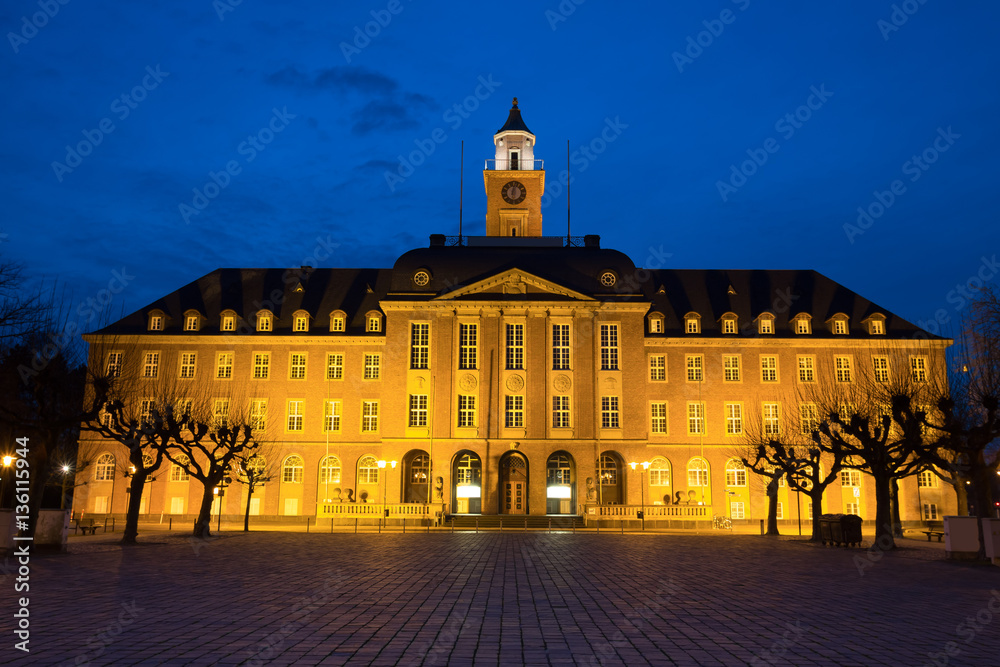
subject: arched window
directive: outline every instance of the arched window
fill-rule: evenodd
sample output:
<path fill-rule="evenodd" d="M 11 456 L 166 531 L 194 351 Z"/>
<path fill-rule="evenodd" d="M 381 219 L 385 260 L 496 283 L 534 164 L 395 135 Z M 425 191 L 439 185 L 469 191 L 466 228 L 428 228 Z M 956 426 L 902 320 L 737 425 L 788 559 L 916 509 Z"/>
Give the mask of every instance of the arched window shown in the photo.
<path fill-rule="evenodd" d="M 286 483 L 303 483 L 303 467 L 304 469 L 303 459 L 297 455 L 291 455 L 285 459 L 282 469 L 282 481 Z"/>
<path fill-rule="evenodd" d="M 656 457 L 651 461 L 649 469 L 649 484 L 652 486 L 670 486 L 670 464 L 664 457 Z"/>
<path fill-rule="evenodd" d="M 747 472 L 745 466 L 741 461 L 734 459 L 730 459 L 726 465 L 726 486 L 746 487 L 747 483 Z"/>
<path fill-rule="evenodd" d="M 257 312 L 256 330 L 259 332 L 269 332 L 273 330 L 273 321 L 274 317 L 271 311 L 265 309 Z"/>
<path fill-rule="evenodd" d="M 476 485 L 480 484 L 481 476 L 481 462 L 478 456 L 467 453 L 458 460 L 457 465 L 456 484 L 461 485 Z"/>
<path fill-rule="evenodd" d="M 95 481 L 113 481 L 114 477 L 115 459 L 113 455 L 109 453 L 104 453 L 97 460 L 95 470 Z"/>
<path fill-rule="evenodd" d="M 707 461 L 701 458 L 694 458 L 689 461 L 687 470 L 689 487 L 707 487 L 709 484 L 709 470 Z"/>
<path fill-rule="evenodd" d="M 336 456 L 331 455 L 324 458 L 320 465 L 319 484 L 335 483 L 341 483 L 341 460 Z"/>
<path fill-rule="evenodd" d="M 184 465 L 179 465 L 176 463 L 172 464 L 170 475 L 170 481 L 175 482 L 184 482 L 189 480 L 189 472 L 183 467 L 189 465 L 190 461 L 188 457 L 184 455 L 179 455 L 176 460 Z"/>
<path fill-rule="evenodd" d="M 293 315 L 293 332 L 309 332 L 309 321 L 310 317 L 308 312 L 304 310 L 298 310 Z"/>
<path fill-rule="evenodd" d="M 200 313 L 196 310 L 189 310 L 184 313 L 183 326 L 183 330 L 186 331 L 196 332 L 200 330 L 202 319 Z"/>
<path fill-rule="evenodd" d="M 341 333 L 346 330 L 346 314 L 342 311 L 333 311 L 330 316 L 330 332 Z"/>
<path fill-rule="evenodd" d="M 701 332 L 700 320 L 700 316 L 698 313 L 690 312 L 684 316 L 685 328 L 685 332 L 689 334 L 697 334 Z"/>
<path fill-rule="evenodd" d="M 152 456 L 148 454 L 144 454 L 142 458 L 142 465 L 145 470 L 149 470 L 154 464 L 154 460 Z"/>
<path fill-rule="evenodd" d="M 599 466 L 599 474 L 600 484 L 608 486 L 618 484 L 618 465 L 616 459 L 609 454 L 605 454 L 600 457 Z"/>
<path fill-rule="evenodd" d="M 410 470 L 410 479 L 411 483 L 420 484 L 426 484 L 428 480 L 429 470 L 429 457 L 425 454 L 419 454 L 412 459 Z"/>
<path fill-rule="evenodd" d="M 377 460 L 372 456 L 363 456 L 358 463 L 358 484 L 379 484 L 379 470 Z"/>
<path fill-rule="evenodd" d="M 259 454 L 255 454 L 246 462 L 244 475 L 244 479 L 253 478 L 255 485 L 259 483 L 266 470 L 267 464 L 265 457 Z"/>
<path fill-rule="evenodd" d="M 551 485 L 569 485 L 571 482 L 571 463 L 568 455 L 561 453 L 557 453 L 550 456 L 547 463 L 547 483 Z"/>

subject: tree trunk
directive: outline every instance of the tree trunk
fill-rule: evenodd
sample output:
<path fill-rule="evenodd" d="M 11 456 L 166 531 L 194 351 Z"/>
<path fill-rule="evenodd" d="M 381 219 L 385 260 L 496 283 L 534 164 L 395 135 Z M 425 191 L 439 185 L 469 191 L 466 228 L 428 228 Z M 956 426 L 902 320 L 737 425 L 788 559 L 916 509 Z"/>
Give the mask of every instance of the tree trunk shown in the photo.
<path fill-rule="evenodd" d="M 137 540 L 138 530 L 138 523 L 141 506 L 142 496 L 145 484 L 148 474 L 145 470 L 141 470 L 137 468 L 137 472 L 131 476 L 129 496 L 124 532 L 121 544 L 135 544 Z"/>
<path fill-rule="evenodd" d="M 985 464 L 984 458 L 981 452 L 971 473 L 972 478 L 971 491 L 973 505 L 971 514 L 977 518 L 980 545 L 978 559 L 986 560 L 985 543 L 985 538 L 982 519 L 992 517 L 992 492 L 991 485 L 994 474 Z"/>
<path fill-rule="evenodd" d="M 820 519 L 822 515 L 822 504 L 823 490 L 817 491 L 815 485 L 809 494 L 812 505 L 812 533 L 810 541 L 814 542 L 818 541 L 822 541 L 822 536 L 820 526 Z"/>
<path fill-rule="evenodd" d="M 897 478 L 893 478 L 890 487 L 891 510 L 892 530 L 894 538 L 903 538 L 903 532 L 900 515 L 898 482 Z"/>
<path fill-rule="evenodd" d="M 882 551 L 892 550 L 896 547 L 893 535 L 891 503 L 891 478 L 886 474 L 873 475 L 875 483 L 876 511 L 875 542 Z"/>
<path fill-rule="evenodd" d="M 251 501 L 252 496 L 254 488 L 252 484 L 247 486 L 248 494 L 246 504 L 244 522 L 244 532 L 249 532 L 249 521 Z"/>
<path fill-rule="evenodd" d="M 210 530 L 211 518 L 211 509 L 214 498 L 213 490 L 216 485 L 209 483 L 205 483 L 203 496 L 198 518 L 194 528 L 193 537 L 200 539 L 205 539 L 211 536 Z M 220 513 L 221 511 L 221 502 L 220 504 Z"/>
<path fill-rule="evenodd" d="M 776 536 L 780 535 L 777 523 L 777 504 L 779 476 L 773 476 L 767 486 L 768 506 L 767 528 L 766 535 L 771 536 Z"/>

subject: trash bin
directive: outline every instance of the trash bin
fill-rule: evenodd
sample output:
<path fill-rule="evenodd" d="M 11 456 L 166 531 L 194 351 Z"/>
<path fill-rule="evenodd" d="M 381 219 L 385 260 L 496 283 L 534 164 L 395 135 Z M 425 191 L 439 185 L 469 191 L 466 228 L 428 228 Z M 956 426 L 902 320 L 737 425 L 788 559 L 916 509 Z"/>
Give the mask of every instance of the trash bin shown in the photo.
<path fill-rule="evenodd" d="M 856 545 L 860 547 L 862 540 L 862 525 L 863 521 L 861 517 L 856 515 L 847 514 L 841 516 L 841 532 L 845 547 L 852 545 Z"/>
<path fill-rule="evenodd" d="M 820 519 L 820 528 L 821 540 L 824 545 L 828 543 L 833 546 L 844 544 L 845 547 L 851 545 L 861 545 L 861 536 L 862 518 L 857 516 L 848 514 L 823 514 Z"/>
<path fill-rule="evenodd" d="M 819 521 L 821 540 L 823 545 L 829 544 L 833 545 L 840 542 L 841 533 L 840 520 L 841 515 L 829 514 L 825 514 L 820 517 Z"/>

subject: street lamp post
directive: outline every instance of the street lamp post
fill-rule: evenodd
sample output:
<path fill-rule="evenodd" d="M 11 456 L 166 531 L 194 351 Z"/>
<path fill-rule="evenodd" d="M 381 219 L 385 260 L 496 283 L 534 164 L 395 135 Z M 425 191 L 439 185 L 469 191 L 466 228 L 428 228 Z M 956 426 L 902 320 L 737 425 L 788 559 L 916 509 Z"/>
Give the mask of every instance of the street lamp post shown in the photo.
<path fill-rule="evenodd" d="M 387 519 L 388 515 L 388 511 L 386 507 L 387 480 L 384 471 L 388 463 L 394 471 L 397 465 L 397 461 L 393 460 L 389 462 L 382 460 L 377 461 L 377 465 L 380 470 L 380 476 L 382 476 L 383 486 L 383 492 L 382 496 L 383 504 L 383 519 Z M 380 527 L 381 525 L 381 518 L 380 520 Z"/>
<path fill-rule="evenodd" d="M 628 463 L 634 472 L 639 465 L 643 466 L 640 472 L 640 486 L 641 508 L 639 515 L 641 522 L 641 528 L 644 532 L 644 481 L 643 474 L 651 465 L 649 461 L 645 461 L 640 464 L 635 462 Z"/>
<path fill-rule="evenodd" d="M 232 480 L 230 477 L 223 477 L 219 485 L 213 489 L 213 494 L 219 499 L 217 527 L 217 533 L 221 533 L 221 521 L 223 506 L 223 499 L 225 495 L 225 490 Z"/>
<path fill-rule="evenodd" d="M 2 461 L 4 469 L 2 479 L 0 479 L 0 509 L 3 508 L 4 497 L 6 478 L 8 470 L 13 460 L 13 457 L 9 455 L 4 455 Z"/>

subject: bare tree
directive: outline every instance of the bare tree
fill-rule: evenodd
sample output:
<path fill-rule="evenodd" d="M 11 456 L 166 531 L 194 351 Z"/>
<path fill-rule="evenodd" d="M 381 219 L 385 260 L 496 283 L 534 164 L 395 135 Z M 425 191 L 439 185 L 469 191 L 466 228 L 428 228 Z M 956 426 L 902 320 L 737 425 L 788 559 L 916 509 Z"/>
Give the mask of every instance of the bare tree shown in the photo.
<path fill-rule="evenodd" d="M 271 441 L 260 441 L 259 447 L 253 450 L 244 450 L 235 455 L 236 471 L 235 480 L 246 487 L 247 491 L 244 518 L 244 531 L 249 532 L 249 518 L 253 493 L 267 482 L 276 481 L 279 469 L 278 464 L 280 456 L 279 448 Z"/>

